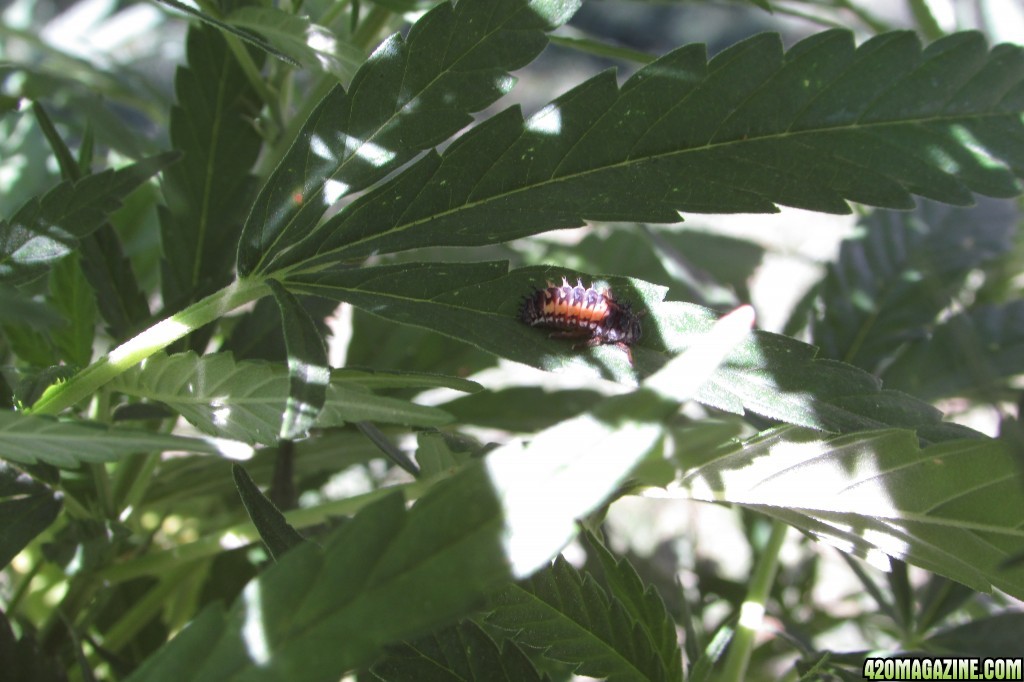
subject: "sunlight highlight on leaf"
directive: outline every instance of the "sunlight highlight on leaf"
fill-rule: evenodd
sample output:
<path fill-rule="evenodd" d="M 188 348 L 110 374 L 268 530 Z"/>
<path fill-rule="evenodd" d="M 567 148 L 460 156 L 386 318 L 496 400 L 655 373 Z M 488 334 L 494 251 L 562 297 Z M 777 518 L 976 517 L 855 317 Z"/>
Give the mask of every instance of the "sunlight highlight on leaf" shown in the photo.
<path fill-rule="evenodd" d="M 341 181 L 333 179 L 329 179 L 324 183 L 323 200 L 326 205 L 332 205 L 348 193 L 349 189 L 349 185 Z"/>
<path fill-rule="evenodd" d="M 241 630 L 241 634 L 250 660 L 258 667 L 265 667 L 269 664 L 271 659 L 269 643 L 265 626 L 261 595 L 261 583 L 253 582 L 243 591 L 244 609 L 244 623 Z"/>
<path fill-rule="evenodd" d="M 526 129 L 533 132 L 550 135 L 559 135 L 562 131 L 562 118 L 559 106 L 555 104 L 551 104 L 542 109 L 525 123 Z"/>
<path fill-rule="evenodd" d="M 384 167 L 396 158 L 396 154 L 375 143 L 348 136 L 346 136 L 344 143 L 347 150 L 354 155 L 366 161 L 372 166 L 376 168 Z"/>

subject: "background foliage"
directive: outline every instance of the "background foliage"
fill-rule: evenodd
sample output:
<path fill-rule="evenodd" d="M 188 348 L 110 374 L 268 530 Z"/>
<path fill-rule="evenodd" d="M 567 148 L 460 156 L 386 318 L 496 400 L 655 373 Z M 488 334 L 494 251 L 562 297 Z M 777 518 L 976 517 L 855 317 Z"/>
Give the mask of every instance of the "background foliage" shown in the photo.
<path fill-rule="evenodd" d="M 617 680 L 859 679 L 866 653 L 1016 656 L 1024 627 L 1024 503 L 1019 378 L 1024 369 L 1019 196 L 1024 175 L 1024 47 L 990 39 L 1018 16 L 974 30 L 923 1 L 908 1 L 902 19 L 844 2 L 654 4 L 508 0 L 268 3 L 48 4 L 23 0 L 3 9 L 0 117 L 0 401 L 0 668 L 20 680 L 571 679 L 574 674 Z M 609 288 L 643 314 L 644 336 L 629 357 L 613 345 L 579 350 L 517 320 L 523 295 L 561 277 Z M 677 30 L 724 14 L 745 18 L 750 30 L 698 40 Z M 776 286 L 765 276 L 791 250 L 812 258 L 814 267 L 783 260 Z M 770 322 L 751 332 L 751 308 L 718 318 L 749 302 Z M 786 33 L 753 33 L 782 16 Z M 171 58 L 174 82 L 158 75 Z M 813 253 L 818 239 L 840 247 Z"/>

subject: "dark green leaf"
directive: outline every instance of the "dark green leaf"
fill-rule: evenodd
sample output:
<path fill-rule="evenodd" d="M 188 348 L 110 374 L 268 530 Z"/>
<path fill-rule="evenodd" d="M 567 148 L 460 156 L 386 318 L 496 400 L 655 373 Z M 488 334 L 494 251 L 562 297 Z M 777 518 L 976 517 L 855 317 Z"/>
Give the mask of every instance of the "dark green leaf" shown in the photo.
<path fill-rule="evenodd" d="M 1024 171 L 1024 121 L 1024 48 L 1000 44 L 989 53 L 979 33 L 950 35 L 923 50 L 913 33 L 890 33 L 872 39 L 855 49 L 851 32 L 836 30 L 813 35 L 784 54 L 778 35 L 763 34 L 734 45 L 708 62 L 703 45 L 684 46 L 642 69 L 619 88 L 611 71 L 593 78 L 558 99 L 524 123 L 517 109 L 506 110 L 460 137 L 441 154 L 430 152 L 388 183 L 360 197 L 262 270 L 313 266 L 426 246 L 492 244 L 549 230 L 583 225 L 585 221 L 677 222 L 679 212 L 772 212 L 779 204 L 832 213 L 849 212 L 847 200 L 893 208 L 910 208 L 915 194 L 955 204 L 970 204 L 973 192 L 1006 197 L 1021 191 L 1016 175 Z"/>
<path fill-rule="evenodd" d="M 1003 305 L 981 306 L 953 316 L 935 326 L 930 336 L 910 343 L 882 375 L 887 385 L 929 400 L 965 394 L 985 395 L 992 391 L 1016 390 L 1014 379 L 1024 372 L 1024 301 L 1017 300 Z"/>
<path fill-rule="evenodd" d="M 213 16 L 176 0 L 156 0 L 159 2 L 194 17 L 207 24 L 230 34 L 296 67 L 301 66 L 295 59 L 279 50 L 255 33 L 220 20 Z"/>
<path fill-rule="evenodd" d="M 80 179 L 81 175 L 79 167 L 70 150 L 55 128 L 51 119 L 39 102 L 32 102 L 32 111 L 56 158 L 61 170 L 62 179 L 69 181 L 76 181 Z"/>
<path fill-rule="evenodd" d="M 68 677 L 57 657 L 44 654 L 32 633 L 24 631 L 20 638 L 16 639 L 6 615 L 0 610 L 0 670 L 4 670 L 6 682 L 66 682 Z"/>
<path fill-rule="evenodd" d="M 246 6 L 235 10 L 226 18 L 229 25 L 246 31 L 249 35 L 256 34 L 261 36 L 278 50 L 275 54 L 286 54 L 293 63 L 309 70 L 324 70 L 344 82 L 348 81 L 365 56 L 362 51 L 325 28 L 312 22 L 309 17 L 292 14 L 272 6 Z"/>
<path fill-rule="evenodd" d="M 288 358 L 280 323 L 280 311 L 273 297 L 265 297 L 258 300 L 252 310 L 238 317 L 230 332 L 230 336 L 220 350 L 232 353 L 237 360 L 257 360 L 284 361 Z M 326 338 L 330 332 L 324 320 L 337 307 L 336 303 L 306 296 L 299 298 L 300 302 L 315 322 L 320 333 Z"/>
<path fill-rule="evenodd" d="M 985 592 L 995 587 L 1017 597 L 1024 595 L 1024 566 L 1005 569 L 1003 561 L 1021 550 L 1024 501 L 1017 464 L 1000 442 L 992 439 L 953 440 L 920 448 L 912 431 L 890 430 L 835 437 L 788 427 L 768 431 L 746 442 L 721 449 L 713 460 L 689 469 L 681 484 L 696 499 L 737 504 L 768 514 L 855 553 L 881 560 L 886 555 L 927 569 Z"/>
<path fill-rule="evenodd" d="M 518 320 L 522 297 L 546 281 L 582 278 L 589 282 L 592 276 L 561 269 L 528 266 L 509 273 L 505 262 L 463 264 L 420 263 L 341 270 L 291 279 L 291 289 L 347 302 L 378 315 L 407 324 L 429 328 L 507 358 L 546 370 L 583 366 L 607 378 L 630 384 L 660 368 L 670 357 L 697 342 L 710 330 L 716 316 L 709 310 L 687 303 L 661 301 L 665 289 L 634 279 L 593 277 L 596 286 L 610 285 L 619 299 L 647 312 L 644 318 L 645 337 L 633 350 L 635 366 L 631 368 L 623 351 L 609 346 L 574 351 L 566 341 L 545 338 L 544 330 L 529 327 Z M 929 405 L 898 392 L 881 390 L 878 379 L 850 365 L 815 357 L 816 348 L 790 338 L 764 332 L 755 332 L 741 344 L 696 395 L 697 401 L 738 415 L 748 411 L 782 421 L 832 431 L 851 431 L 892 426 L 916 429 L 927 440 L 969 436 L 972 432 L 941 423 L 941 414 Z"/>
<path fill-rule="evenodd" d="M 930 652 L 956 656 L 988 658 L 995 657 L 1002 657 L 1019 649 L 1020 635 L 1024 630 L 1024 612 L 1007 612 L 973 620 L 944 630 L 931 636 L 926 640 L 925 645 Z"/>
<path fill-rule="evenodd" d="M 544 32 L 568 19 L 579 5 L 578 0 L 559 0 L 529 3 L 525 0 L 463 0 L 455 6 L 443 2 L 421 18 L 405 38 L 396 34 L 384 42 L 357 73 L 348 92 L 338 86 L 317 106 L 294 143 L 260 193 L 246 224 L 238 254 L 238 270 L 244 276 L 267 269 L 267 260 L 306 236 L 330 206 L 345 194 L 361 190 L 391 173 L 419 152 L 441 142 L 472 121 L 470 114 L 486 107 L 509 90 L 514 82 L 507 71 L 527 65 L 547 43 Z"/>
<path fill-rule="evenodd" d="M 602 569 L 604 587 L 620 604 L 634 624 L 633 630 L 648 639 L 650 647 L 659 657 L 665 680 L 683 680 L 682 653 L 679 647 L 675 623 L 667 612 L 660 596 L 652 586 L 645 586 L 633 567 L 625 558 L 618 559 L 592 534 L 586 533 L 587 547 L 595 553 Z"/>
<path fill-rule="evenodd" d="M 681 672 L 672 673 L 680 664 L 667 668 L 644 626 L 652 625 L 639 622 L 629 613 L 617 595 L 610 595 L 588 574 L 581 574 L 559 555 L 553 565 L 523 582 L 500 591 L 493 601 L 494 610 L 488 617 L 488 622 L 511 631 L 514 640 L 524 645 L 541 649 L 546 656 L 572 665 L 577 673 L 616 682 L 675 682 L 681 679 Z"/>
<path fill-rule="evenodd" d="M 400 495 L 392 495 L 366 508 L 326 539 L 322 550 L 309 542 L 292 550 L 250 584 L 222 623 L 213 623 L 206 637 L 182 637 L 169 642 L 130 677 L 131 682 L 211 679 L 258 674 L 260 679 L 286 682 L 337 679 L 349 668 L 371 664 L 386 644 L 422 634 L 466 612 L 508 578 L 509 570 L 501 549 L 501 509 L 482 467 L 477 466 L 460 477 L 439 484 L 407 513 Z M 344 646 L 322 646 L 324 642 L 344 643 Z"/>
<path fill-rule="evenodd" d="M 194 24 L 189 30 L 187 41 L 188 66 L 179 67 L 175 80 L 176 104 L 171 111 L 170 134 L 172 145 L 186 154 L 183 161 L 165 174 L 163 183 L 164 205 L 159 213 L 164 256 L 162 284 L 165 307 L 173 310 L 230 282 L 232 259 L 252 187 L 249 171 L 261 148 L 261 139 L 252 122 L 261 107 L 255 92 L 218 30 Z"/>
<path fill-rule="evenodd" d="M 388 648 L 384 657 L 373 666 L 372 673 L 383 682 L 460 682 L 472 680 L 492 682 L 540 682 L 548 678 L 539 674 L 530 661 L 518 647 L 508 641 L 500 648 L 487 633 L 472 621 L 465 621 L 455 627 L 445 628 L 428 636 Z"/>
<path fill-rule="evenodd" d="M 903 343 L 923 337 L 940 314 L 948 308 L 961 289 L 969 272 L 1007 253 L 1017 218 L 1012 202 L 985 200 L 978 207 L 965 210 L 926 202 L 913 213 L 876 211 L 862 225 L 862 232 L 842 244 L 838 262 L 829 268 L 820 290 L 823 313 L 813 322 L 813 340 L 826 356 L 852 363 L 875 373 Z"/>
<path fill-rule="evenodd" d="M 331 376 L 326 347 L 315 322 L 292 294 L 288 292 L 280 282 L 272 279 L 267 281 L 279 309 L 288 357 L 289 385 L 288 399 L 279 434 L 281 438 L 291 440 L 304 434 L 317 420 L 324 407 Z"/>
<path fill-rule="evenodd" d="M 35 329 L 42 329 L 55 327 L 64 323 L 62 317 L 48 305 L 40 301 L 33 300 L 32 297 L 12 287 L 0 284 L 0 324 L 9 325 L 23 325 Z"/>
<path fill-rule="evenodd" d="M 76 256 L 70 256 L 56 263 L 50 272 L 50 293 L 49 300 L 54 310 L 63 316 L 66 324 L 51 330 L 50 334 L 56 349 L 60 354 L 62 360 L 71 365 L 83 367 L 89 364 L 92 357 L 96 323 L 96 296 L 86 280 Z"/>
<path fill-rule="evenodd" d="M 232 466 L 232 474 L 239 494 L 249 516 L 273 558 L 277 561 L 289 550 L 303 543 L 305 539 L 286 521 L 282 513 L 260 491 L 244 468 L 237 464 Z"/>
<path fill-rule="evenodd" d="M 79 240 L 99 228 L 130 192 L 178 158 L 177 153 L 168 153 L 143 160 L 119 170 L 109 170 L 88 176 L 77 182 L 62 182 L 43 196 L 31 199 L 8 221 L 0 220 L 0 279 L 17 283 L 39 276 L 54 262 L 71 252 Z"/>
<path fill-rule="evenodd" d="M 56 518 L 62 507 L 61 497 L 48 487 L 12 467 L 4 462 L 0 461 L 0 567 L 4 567 L 34 538 L 48 527 Z"/>
<path fill-rule="evenodd" d="M 124 338 L 144 320 L 148 318 L 150 313 L 147 300 L 123 247 L 120 236 L 108 222 L 80 242 L 79 248 L 82 257 L 81 266 L 84 274 L 95 293 L 95 301 L 100 313 L 108 324 L 111 337 Z"/>
<path fill-rule="evenodd" d="M 645 390 L 608 399 L 592 412 L 540 434 L 525 450 L 517 443 L 495 451 L 484 462 L 472 461 L 450 478 L 438 483 L 406 513 L 401 497 L 395 494 L 365 508 L 327 540 L 322 552 L 309 542 L 291 551 L 253 582 L 235 605 L 214 650 L 190 640 L 170 642 L 133 675 L 129 680 L 210 679 L 259 673 L 261 679 L 294 681 L 337 679 L 345 670 L 372 662 L 385 644 L 422 634 L 467 612 L 511 577 L 531 574 L 571 538 L 575 519 L 603 502 L 657 437 L 659 423 L 671 415 L 748 327 L 734 325 L 735 319 L 717 327 L 700 356 L 691 352 L 650 379 Z M 565 438 L 574 438 L 586 452 L 565 452 Z M 345 646 L 322 647 L 326 641 L 345 642 Z M 172 672 L 163 666 L 166 660 L 177 661 Z"/>

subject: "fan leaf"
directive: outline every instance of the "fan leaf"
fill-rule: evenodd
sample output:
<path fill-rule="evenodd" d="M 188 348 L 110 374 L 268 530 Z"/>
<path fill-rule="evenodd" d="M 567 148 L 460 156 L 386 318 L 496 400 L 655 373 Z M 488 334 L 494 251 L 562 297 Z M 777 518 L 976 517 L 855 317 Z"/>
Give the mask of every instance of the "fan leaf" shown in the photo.
<path fill-rule="evenodd" d="M 524 122 L 517 109 L 506 110 L 461 136 L 442 153 L 430 152 L 385 184 L 357 199 L 288 251 L 267 254 L 276 260 L 262 269 L 302 268 L 426 246 L 491 244 L 554 229 L 579 226 L 589 221 L 677 222 L 679 212 L 773 212 L 779 204 L 832 213 L 848 213 L 847 200 L 896 209 L 913 207 L 912 193 L 953 204 L 970 204 L 973 192 L 1010 197 L 1021 191 L 1017 177 L 1024 169 L 1024 48 L 1002 45 L 989 52 L 979 33 L 954 34 L 923 49 L 914 33 L 898 32 L 875 37 L 856 49 L 850 32 L 835 29 L 812 36 L 784 53 L 778 35 L 763 34 L 738 43 L 708 61 L 702 45 L 685 46 L 644 67 L 619 88 L 611 71 L 586 81 Z"/>
<path fill-rule="evenodd" d="M 420 682 L 461 682 L 471 680 L 486 680 L 490 682 L 541 682 L 549 678 L 539 674 L 525 654 L 512 643 L 507 642 L 501 647 L 479 626 L 471 621 L 466 621 L 455 627 L 445 628 L 426 637 L 391 647 L 383 658 L 374 665 L 371 671 L 376 677 L 385 682 L 415 681 Z"/>
<path fill-rule="evenodd" d="M 917 565 L 982 591 L 998 588 L 1020 599 L 1024 594 L 1024 567 L 1005 567 L 1005 560 L 1019 553 L 1024 540 L 1024 495 L 1020 489 L 1019 468 L 1003 444 L 991 439 L 953 440 L 920 448 L 913 432 L 898 430 L 867 432 L 832 438 L 802 429 L 787 427 L 770 430 L 744 443 L 720 449 L 709 461 L 693 463 L 680 484 L 694 499 L 739 504 L 780 519 L 844 549 L 878 558 L 878 552 Z"/>
<path fill-rule="evenodd" d="M 543 331 L 520 323 L 518 313 L 523 296 L 546 281 L 559 281 L 561 277 L 591 279 L 589 275 L 548 267 L 527 267 L 508 272 L 506 262 L 478 263 L 417 263 L 332 271 L 289 279 L 289 289 L 349 303 L 387 319 L 433 330 L 518 362 L 549 370 L 581 366 L 608 378 L 630 384 L 662 367 L 671 356 L 699 342 L 711 328 L 716 317 L 710 310 L 691 304 L 661 301 L 666 289 L 636 279 L 612 277 L 594 278 L 595 286 L 610 284 L 617 298 L 646 311 L 644 340 L 633 348 L 635 367 L 630 366 L 624 353 L 612 346 L 574 351 L 566 341 L 545 338 Z M 694 397 L 702 403 L 740 415 L 746 410 L 774 419 L 825 430 L 843 432 L 892 426 L 917 429 L 922 439 L 931 440 L 966 436 L 975 432 L 941 423 L 941 413 L 931 406 L 899 392 L 882 390 L 878 379 L 851 365 L 816 357 L 816 348 L 787 337 L 758 331 L 742 342 Z"/>
<path fill-rule="evenodd" d="M 330 370 L 325 343 L 312 317 L 284 287 L 281 283 L 275 280 L 268 280 L 267 283 L 279 308 L 287 353 L 289 377 L 289 392 L 280 432 L 280 438 L 291 440 L 304 434 L 316 421 L 323 409 L 330 380 Z"/>
<path fill-rule="evenodd" d="M 117 171 L 111 169 L 88 176 L 76 182 L 64 181 L 42 196 L 31 199 L 22 206 L 9 221 L 0 220 L 0 280 L 12 283 L 20 283 L 34 278 L 47 271 L 51 264 L 74 250 L 80 239 L 94 232 L 106 222 L 111 213 L 118 209 L 126 196 L 152 176 L 178 159 L 177 153 L 166 153 L 140 161 Z"/>
<path fill-rule="evenodd" d="M 114 390 L 137 397 L 164 403 L 205 432 L 218 436 L 252 443 L 273 444 L 277 442 L 289 393 L 289 375 L 282 365 L 253 361 L 236 362 L 229 353 L 221 353 L 201 356 L 188 352 L 181 354 L 151 357 L 138 367 L 118 377 L 110 386 Z M 351 377 L 345 372 L 334 372 L 327 388 L 325 406 L 317 422 L 320 427 L 334 426 L 362 420 L 423 426 L 439 426 L 451 420 L 450 416 L 440 409 L 418 405 L 394 398 L 375 395 L 361 385 L 356 374 Z"/>
<path fill-rule="evenodd" d="M 61 497 L 47 486 L 0 460 L 0 568 L 4 568 L 34 538 L 48 527 L 57 517 L 62 508 Z"/>
<path fill-rule="evenodd" d="M 512 632 L 514 640 L 524 645 L 541 649 L 546 656 L 572 665 L 577 673 L 616 682 L 675 682 L 682 679 L 679 663 L 668 669 L 648 636 L 644 623 L 635 620 L 615 594 L 611 596 L 588 574 L 580 573 L 559 555 L 552 565 L 524 581 L 500 591 L 492 601 L 493 610 L 486 621 Z"/>
<path fill-rule="evenodd" d="M 243 276 L 266 270 L 265 259 L 280 249 L 287 249 L 307 235 L 328 208 L 342 196 L 368 187 L 410 160 L 416 154 L 443 141 L 472 121 L 470 114 L 486 107 L 508 91 L 513 83 L 508 71 L 527 65 L 548 42 L 544 32 L 566 21 L 579 6 L 579 0 L 464 0 L 453 6 L 446 2 L 435 7 L 413 26 L 406 39 L 397 34 L 385 41 L 358 71 L 348 92 L 339 85 L 317 106 L 259 195 L 248 218 L 238 252 L 238 270 Z"/>
<path fill-rule="evenodd" d="M 10 461 L 28 464 L 43 462 L 65 468 L 75 468 L 83 462 L 98 462 L 109 461 L 128 454 L 150 451 L 180 450 L 208 454 L 217 454 L 216 448 L 202 440 L 133 430 L 107 428 L 100 425 L 58 421 L 52 418 L 5 411 L 0 411 L 0 456 Z"/>
<path fill-rule="evenodd" d="M 985 200 L 977 207 L 967 210 L 925 202 L 913 213 L 875 211 L 862 225 L 864 231 L 842 244 L 838 262 L 829 268 L 821 287 L 822 315 L 815 320 L 812 328 L 814 341 L 826 356 L 850 362 L 875 373 L 904 342 L 924 337 L 937 318 L 960 291 L 969 272 L 1007 253 L 1011 248 L 1017 213 L 1010 202 Z M 941 362 L 932 367 L 948 367 Z"/>
<path fill-rule="evenodd" d="M 164 203 L 159 213 L 164 258 L 161 283 L 165 306 L 172 311 L 231 282 L 232 253 L 240 235 L 245 206 L 251 203 L 252 182 L 249 172 L 260 150 L 261 139 L 252 121 L 261 107 L 256 93 L 219 31 L 208 26 L 191 25 L 187 39 L 188 66 L 179 67 L 175 79 L 176 105 L 171 109 L 170 134 L 172 145 L 184 153 L 184 160 L 165 176 L 163 185 Z"/>
<path fill-rule="evenodd" d="M 935 326 L 930 336 L 911 342 L 882 375 L 887 384 L 928 400 L 967 394 L 985 394 L 991 390 L 1014 389 L 1014 379 L 1024 373 L 1024 301 L 1017 300 L 1001 305 L 980 306 L 969 311 L 955 315 Z"/>

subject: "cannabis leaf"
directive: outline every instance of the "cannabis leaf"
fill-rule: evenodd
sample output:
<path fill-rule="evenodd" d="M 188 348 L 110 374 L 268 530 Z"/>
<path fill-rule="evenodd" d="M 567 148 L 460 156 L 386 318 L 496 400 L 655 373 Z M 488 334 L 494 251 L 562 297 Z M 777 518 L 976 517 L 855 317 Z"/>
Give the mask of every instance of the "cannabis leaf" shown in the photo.
<path fill-rule="evenodd" d="M 690 461 L 681 485 L 695 499 L 738 504 L 775 517 L 840 547 L 879 559 L 878 550 L 985 592 L 997 587 L 1019 598 L 1024 595 L 1024 568 L 1003 565 L 1024 543 L 1024 496 L 1021 491 L 1018 466 L 1004 444 L 992 439 L 953 440 L 920 448 L 914 433 L 895 429 L 833 437 L 791 427 L 773 429 L 743 443 L 721 449 L 705 461 Z"/>
<path fill-rule="evenodd" d="M 517 108 L 504 111 L 461 136 L 442 153 L 431 151 L 386 183 L 369 192 L 311 231 L 309 220 L 287 240 L 249 239 L 244 245 L 241 272 L 304 268 L 426 246 L 492 244 L 549 230 L 583 225 L 585 220 L 675 222 L 680 212 L 773 212 L 779 204 L 832 213 L 848 213 L 847 200 L 896 209 L 913 207 L 912 193 L 953 204 L 970 204 L 973 192 L 997 196 L 1015 196 L 1024 159 L 1019 143 L 1024 127 L 1024 48 L 1002 44 L 989 51 L 980 33 L 956 33 L 923 49 L 912 32 L 887 33 L 854 48 L 852 33 L 838 29 L 811 36 L 784 53 L 778 35 L 763 34 L 734 45 L 708 61 L 703 45 L 685 46 L 644 67 L 619 88 L 611 71 L 584 82 L 524 122 Z M 296 189 L 305 194 L 322 186 L 321 175 L 303 173 L 309 184 L 272 178 L 262 194 L 259 222 L 283 212 Z M 353 135 L 344 122 L 317 133 L 323 139 Z M 397 87 L 398 79 L 384 76 L 377 87 Z M 308 234 L 298 245 L 293 237 Z"/>

